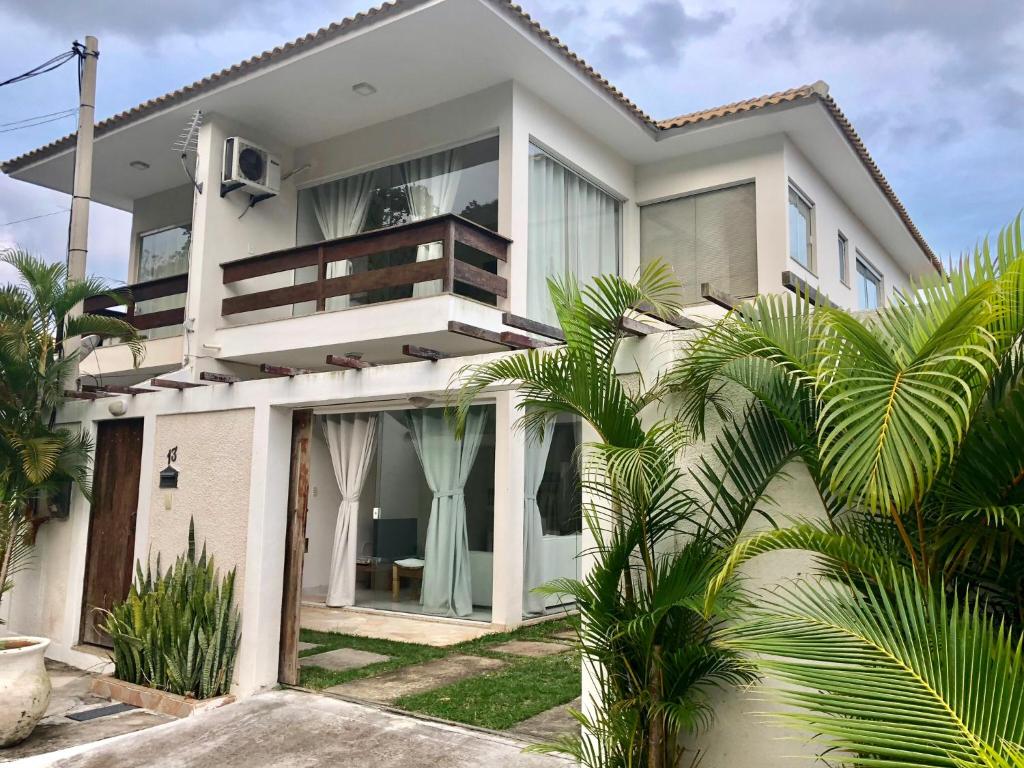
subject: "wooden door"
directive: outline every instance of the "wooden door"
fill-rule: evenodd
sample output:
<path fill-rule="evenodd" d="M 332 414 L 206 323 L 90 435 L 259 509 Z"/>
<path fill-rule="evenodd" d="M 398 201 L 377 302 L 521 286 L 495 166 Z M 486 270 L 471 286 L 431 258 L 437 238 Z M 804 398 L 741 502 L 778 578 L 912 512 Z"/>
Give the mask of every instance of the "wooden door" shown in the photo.
<path fill-rule="evenodd" d="M 81 642 L 111 647 L 111 640 L 100 627 L 106 620 L 100 609 L 107 610 L 127 596 L 133 579 L 135 530 L 138 502 L 143 435 L 143 419 L 101 421 L 98 426 L 93 475 L 93 481 L 84 585 Z"/>

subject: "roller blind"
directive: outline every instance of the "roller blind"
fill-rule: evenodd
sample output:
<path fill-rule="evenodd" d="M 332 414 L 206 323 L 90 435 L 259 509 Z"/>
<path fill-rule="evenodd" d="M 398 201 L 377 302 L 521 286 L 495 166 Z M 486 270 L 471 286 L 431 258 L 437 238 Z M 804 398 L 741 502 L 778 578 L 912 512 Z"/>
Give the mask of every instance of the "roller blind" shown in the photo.
<path fill-rule="evenodd" d="M 740 185 L 675 199 L 642 207 L 640 215 L 641 243 L 641 258 L 644 263 L 660 258 L 672 266 L 683 285 L 683 301 L 687 304 L 701 303 L 700 284 L 707 281 L 718 289 L 739 297 L 751 296 L 757 293 L 755 208 L 754 183 Z"/>

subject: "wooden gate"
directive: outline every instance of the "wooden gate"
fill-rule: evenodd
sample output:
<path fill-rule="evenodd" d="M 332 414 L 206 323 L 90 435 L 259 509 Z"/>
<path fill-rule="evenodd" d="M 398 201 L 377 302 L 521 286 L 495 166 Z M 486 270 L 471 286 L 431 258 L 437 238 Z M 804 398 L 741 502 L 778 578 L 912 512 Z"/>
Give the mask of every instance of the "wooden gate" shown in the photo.
<path fill-rule="evenodd" d="M 111 640 L 99 626 L 104 622 L 103 610 L 107 610 L 127 596 L 132 582 L 134 566 L 134 548 L 143 437 L 143 418 L 100 422 L 98 426 L 93 476 L 93 499 L 91 504 L 83 597 L 81 642 L 111 648 Z"/>

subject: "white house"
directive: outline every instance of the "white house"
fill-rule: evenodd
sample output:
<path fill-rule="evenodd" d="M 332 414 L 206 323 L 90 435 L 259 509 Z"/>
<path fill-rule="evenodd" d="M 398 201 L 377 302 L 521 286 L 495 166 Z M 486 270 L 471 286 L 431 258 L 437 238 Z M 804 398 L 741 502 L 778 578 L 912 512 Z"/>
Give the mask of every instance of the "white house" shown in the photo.
<path fill-rule="evenodd" d="M 272 685 L 294 668 L 294 641 L 300 601 L 351 611 L 395 611 L 441 621 L 517 626 L 555 609 L 528 593 L 531 586 L 578 569 L 580 519 L 572 456 L 581 425 L 560 422 L 548 445 L 529 445 L 514 428 L 516 392 L 488 391 L 461 442 L 450 434 L 439 409 L 453 374 L 477 356 L 557 341 L 544 281 L 555 274 L 634 273 L 647 259 L 664 258 L 677 269 L 688 308 L 676 327 L 721 311 L 714 302 L 804 286 L 845 307 L 874 308 L 938 262 L 823 82 L 662 121 L 654 120 L 507 0 L 400 0 L 318 31 L 105 120 L 96 129 L 93 200 L 133 212 L 130 274 L 135 303 L 125 311 L 148 337 L 146 360 L 135 370 L 124 346 L 102 345 L 83 362 L 80 400 L 65 407 L 62 420 L 90 429 L 97 441 L 94 502 L 73 498 L 69 517 L 40 527 L 37 570 L 21 576 L 8 608 L 12 629 L 50 636 L 53 657 L 82 667 L 96 664 L 86 645 L 104 643 L 90 612 L 124 595 L 135 559 L 181 551 L 190 516 L 221 566 L 237 565 L 243 628 L 236 690 L 244 694 Z M 2 164 L 5 173 L 29 183 L 70 191 L 74 138 L 68 137 Z M 196 150 L 183 158 L 170 148 L 197 109 L 203 114 Z M 98 296 L 85 311 L 120 311 Z"/>

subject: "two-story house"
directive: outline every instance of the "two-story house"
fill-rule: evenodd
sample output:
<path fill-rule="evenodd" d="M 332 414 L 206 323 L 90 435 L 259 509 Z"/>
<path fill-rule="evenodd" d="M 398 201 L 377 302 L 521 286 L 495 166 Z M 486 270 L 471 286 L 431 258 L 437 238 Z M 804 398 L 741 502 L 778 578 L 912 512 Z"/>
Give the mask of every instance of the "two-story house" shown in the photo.
<path fill-rule="evenodd" d="M 400 0 L 318 31 L 105 120 L 96 129 L 92 199 L 131 212 L 130 306 L 118 309 L 102 296 L 86 302 L 86 312 L 125 312 L 148 338 L 140 369 L 120 344 L 99 346 L 82 362 L 80 393 L 61 418 L 96 435 L 94 499 L 73 498 L 69 518 L 39 529 L 39 569 L 21 577 L 11 603 L 11 627 L 50 636 L 53 656 L 76 665 L 95 664 L 82 645 L 105 643 L 93 611 L 126 593 L 135 560 L 182 550 L 190 517 L 222 567 L 236 566 L 243 625 L 237 689 L 246 693 L 288 678 L 302 603 L 345 612 L 391 612 L 426 620 L 512 627 L 560 609 L 529 591 L 549 578 L 577 573 L 582 525 L 573 458 L 582 427 L 566 419 L 538 446 L 514 429 L 516 393 L 505 388 L 485 393 L 462 441 L 453 436 L 442 411 L 449 381 L 473 357 L 557 342 L 545 280 L 569 272 L 584 280 L 598 273 L 634 274 L 648 259 L 667 259 L 684 285 L 685 326 L 722 311 L 715 302 L 806 285 L 844 307 L 872 308 L 939 264 L 823 82 L 659 122 L 651 118 L 508 0 Z M 75 139 L 69 136 L 2 165 L 12 178 L 69 192 Z M 194 152 L 171 149 L 198 109 L 202 116 Z"/>

